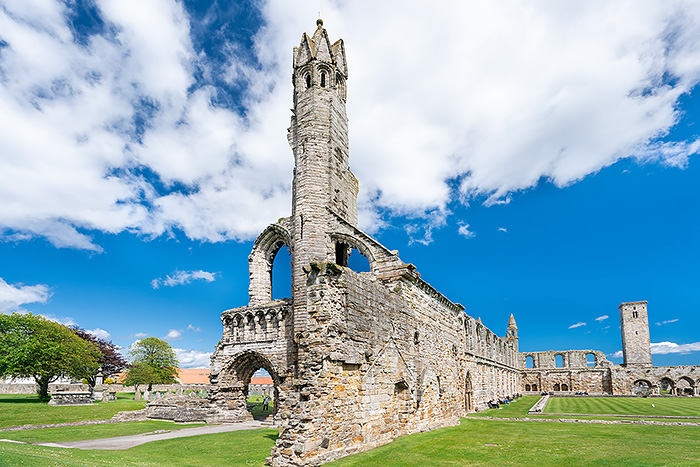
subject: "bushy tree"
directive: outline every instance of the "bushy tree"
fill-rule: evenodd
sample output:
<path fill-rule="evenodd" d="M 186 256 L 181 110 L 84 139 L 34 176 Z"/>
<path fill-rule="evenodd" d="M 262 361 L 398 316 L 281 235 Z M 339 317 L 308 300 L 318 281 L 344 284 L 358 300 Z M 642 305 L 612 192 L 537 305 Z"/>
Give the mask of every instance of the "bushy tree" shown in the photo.
<path fill-rule="evenodd" d="M 41 400 L 49 400 L 48 385 L 63 375 L 78 379 L 86 377 L 98 368 L 100 353 L 96 346 L 80 338 L 65 326 L 32 314 L 22 314 L 14 313 L 10 315 L 0 314 L 0 376 L 21 377 L 33 377 L 39 386 L 38 393 Z"/>
<path fill-rule="evenodd" d="M 170 384 L 175 382 L 175 377 L 177 373 L 178 361 L 174 351 L 169 343 L 154 337 L 150 337 L 140 340 L 135 343 L 130 352 L 132 359 L 132 366 L 128 371 L 127 380 L 124 382 L 128 385 L 135 384 L 148 384 L 148 389 L 151 390 L 153 384 Z M 126 383 L 126 381 L 132 381 L 132 383 Z"/>
<path fill-rule="evenodd" d="M 121 371 L 127 366 L 127 362 L 125 358 L 119 351 L 119 346 L 96 336 L 81 328 L 73 327 L 72 330 L 77 336 L 84 340 L 93 344 L 99 349 L 101 356 L 99 359 L 99 367 L 91 372 L 86 369 L 86 373 L 90 373 L 85 377 L 90 388 L 94 388 L 96 382 L 97 376 L 100 372 L 104 375 L 113 375 Z"/>

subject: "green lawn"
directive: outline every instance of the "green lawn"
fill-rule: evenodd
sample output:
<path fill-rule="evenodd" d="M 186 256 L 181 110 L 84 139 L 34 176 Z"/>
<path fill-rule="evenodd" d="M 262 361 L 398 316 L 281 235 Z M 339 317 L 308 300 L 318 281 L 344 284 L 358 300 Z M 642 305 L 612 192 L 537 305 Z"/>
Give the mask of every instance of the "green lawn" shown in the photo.
<path fill-rule="evenodd" d="M 632 467 L 663 466 L 700 466 L 700 427 L 586 424 L 479 420 L 478 418 L 463 419 L 460 426 L 400 438 L 391 443 L 371 451 L 342 459 L 325 465 L 330 467 L 357 466 L 367 467 L 378 466 L 406 467 L 431 466 L 557 466 L 628 466 Z"/>
<path fill-rule="evenodd" d="M 544 413 L 572 413 L 605 414 L 648 415 L 654 415 L 675 416 L 679 417 L 688 416 L 700 417 L 700 398 L 642 398 L 638 397 L 622 398 L 589 397 L 573 398 L 564 398 L 550 397 Z"/>
<path fill-rule="evenodd" d="M 123 451 L 103 451 L 53 448 L 38 446 L 4 443 L 0 443 L 0 467 L 83 467 L 106 466 L 133 467 L 239 467 L 264 466 L 265 458 L 270 455 L 270 450 L 277 438 L 277 430 L 269 429 L 260 429 L 199 436 L 152 442 Z"/>
<path fill-rule="evenodd" d="M 37 395 L 16 395 L 0 394 L 0 428 L 4 428 L 29 424 L 33 425 L 63 423 L 85 420 L 97 420 L 108 419 L 120 411 L 137 410 L 144 407 L 145 402 L 138 402 L 125 398 L 118 398 L 117 401 L 106 403 L 97 403 L 91 406 L 69 406 L 53 407 L 44 402 L 39 401 Z"/>
<path fill-rule="evenodd" d="M 203 423 L 179 424 L 169 421 L 163 421 L 149 420 L 149 421 L 95 425 L 62 427 L 4 432 L 0 432 L 0 439 L 8 439 L 30 443 L 47 442 L 60 442 L 97 439 L 130 435 L 164 430 L 173 431 L 185 428 L 190 428 L 204 425 Z"/>

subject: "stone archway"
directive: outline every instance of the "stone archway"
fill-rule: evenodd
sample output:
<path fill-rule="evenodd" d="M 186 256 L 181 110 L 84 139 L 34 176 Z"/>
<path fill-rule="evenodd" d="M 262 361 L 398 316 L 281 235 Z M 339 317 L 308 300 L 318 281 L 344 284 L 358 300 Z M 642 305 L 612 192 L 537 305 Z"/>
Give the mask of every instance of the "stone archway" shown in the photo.
<path fill-rule="evenodd" d="M 666 377 L 665 377 L 660 380 L 659 385 L 661 391 L 663 392 L 667 392 L 672 395 L 676 394 L 675 393 L 675 383 L 670 378 Z"/>
<path fill-rule="evenodd" d="M 276 419 L 281 404 L 284 400 L 281 390 L 282 380 L 277 370 L 267 357 L 256 351 L 244 351 L 232 358 L 229 363 L 219 374 L 217 391 L 213 398 L 219 405 L 224 405 L 228 410 L 233 410 L 244 418 L 251 419 L 252 415 L 247 411 L 247 398 L 251 379 L 256 371 L 261 368 L 269 374 L 273 382 L 273 415 Z"/>
<path fill-rule="evenodd" d="M 691 378 L 683 376 L 679 379 L 676 385 L 677 390 L 677 395 L 694 395 L 694 382 Z"/>
<path fill-rule="evenodd" d="M 465 379 L 465 409 L 467 413 L 474 412 L 473 399 L 473 391 L 472 387 L 471 376 L 468 372 Z"/>

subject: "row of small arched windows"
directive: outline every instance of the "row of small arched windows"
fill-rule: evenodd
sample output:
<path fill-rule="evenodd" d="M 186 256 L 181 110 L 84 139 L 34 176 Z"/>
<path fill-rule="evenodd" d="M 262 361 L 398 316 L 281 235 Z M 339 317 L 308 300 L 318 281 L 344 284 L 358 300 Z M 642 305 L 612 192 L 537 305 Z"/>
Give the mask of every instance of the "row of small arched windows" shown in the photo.
<path fill-rule="evenodd" d="M 336 86 L 341 97 L 345 98 L 345 93 L 344 82 L 343 78 L 340 73 L 336 74 L 335 82 Z M 329 76 L 326 71 L 320 71 L 320 86 L 325 88 L 331 84 L 329 81 Z M 304 76 L 304 81 L 306 85 L 306 88 L 310 88 L 313 83 L 312 76 L 310 72 L 306 72 Z"/>

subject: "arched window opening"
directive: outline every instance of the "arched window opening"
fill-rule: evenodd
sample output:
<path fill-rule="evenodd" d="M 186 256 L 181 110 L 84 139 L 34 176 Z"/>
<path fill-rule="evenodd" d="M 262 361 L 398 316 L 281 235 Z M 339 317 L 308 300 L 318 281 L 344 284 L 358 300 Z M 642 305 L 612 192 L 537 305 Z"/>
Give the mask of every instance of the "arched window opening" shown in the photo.
<path fill-rule="evenodd" d="M 560 391 L 561 389 L 561 387 L 559 383 L 555 383 L 553 387 L 553 390 L 556 391 Z"/>
<path fill-rule="evenodd" d="M 673 381 L 671 379 L 667 378 L 663 378 L 660 382 L 659 387 L 660 385 L 660 390 L 661 394 L 665 394 L 667 395 L 672 394 L 674 393 L 675 385 Z"/>
<path fill-rule="evenodd" d="M 321 72 L 321 87 L 326 87 L 326 74 L 325 72 Z"/>
<path fill-rule="evenodd" d="M 340 73 L 336 73 L 336 85 L 337 91 L 339 96 L 344 100 L 346 99 L 346 92 L 345 83 Z"/>
<path fill-rule="evenodd" d="M 651 393 L 652 386 L 650 382 L 645 380 L 638 380 L 633 383 L 633 387 L 632 392 L 637 395 L 647 395 Z"/>
<path fill-rule="evenodd" d="M 555 367 L 559 368 L 563 368 L 564 366 L 564 362 L 563 355 L 559 354 L 558 353 L 555 357 Z"/>
<path fill-rule="evenodd" d="M 309 73 L 306 73 L 305 77 L 306 87 L 309 88 L 310 88 L 312 83 L 311 76 Z"/>
<path fill-rule="evenodd" d="M 637 318 L 638 317 L 638 313 L 637 311 L 633 311 L 633 315 L 632 313 L 633 318 Z"/>
<path fill-rule="evenodd" d="M 336 263 L 340 266 L 347 267 L 356 272 L 370 272 L 370 264 L 369 259 L 365 256 L 357 249 L 343 242 L 335 242 L 335 251 Z"/>
<path fill-rule="evenodd" d="M 525 387 L 525 391 L 531 391 L 531 386 L 530 384 L 526 384 Z"/>
<path fill-rule="evenodd" d="M 569 389 L 567 384 L 565 383 L 564 382 L 561 386 L 561 391 L 568 391 Z"/>
<path fill-rule="evenodd" d="M 529 355 L 526 358 L 526 368 L 534 368 L 534 357 Z"/>
<path fill-rule="evenodd" d="M 277 253 L 273 261 L 273 266 L 271 272 L 272 300 L 290 298 L 291 296 L 291 279 L 292 275 L 291 270 L 291 254 L 289 248 L 283 245 Z"/>
<path fill-rule="evenodd" d="M 592 353 L 588 353 L 586 356 L 586 366 L 589 367 L 594 367 L 595 365 L 595 355 Z"/>
<path fill-rule="evenodd" d="M 538 389 L 537 384 L 533 384 L 532 387 L 532 391 L 537 391 Z"/>

